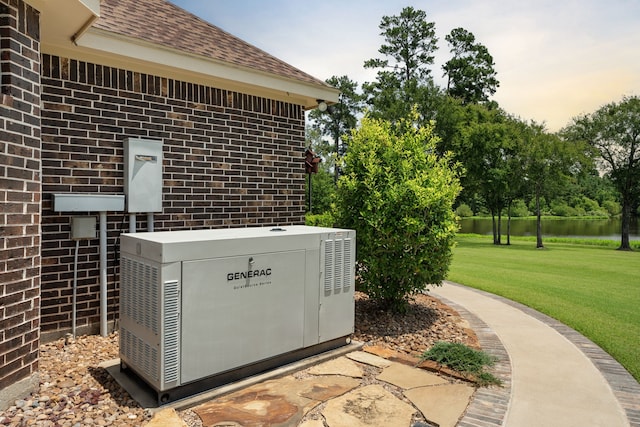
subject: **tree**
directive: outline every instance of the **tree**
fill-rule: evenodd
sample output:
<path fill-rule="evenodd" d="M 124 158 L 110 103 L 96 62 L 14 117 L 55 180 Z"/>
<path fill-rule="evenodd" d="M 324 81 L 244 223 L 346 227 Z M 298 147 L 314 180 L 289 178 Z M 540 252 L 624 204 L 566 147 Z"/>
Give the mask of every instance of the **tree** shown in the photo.
<path fill-rule="evenodd" d="M 330 211 L 335 195 L 336 188 L 334 184 L 333 175 L 332 171 L 334 167 L 335 156 L 332 156 L 332 148 L 328 142 L 322 139 L 320 130 L 311 126 L 307 125 L 305 135 L 306 143 L 307 147 L 312 149 L 322 160 L 318 168 L 318 173 L 307 175 L 306 190 L 307 197 L 312 197 L 312 204 L 308 213 L 321 214 Z M 308 200 L 306 205 L 311 205 Z"/>
<path fill-rule="evenodd" d="M 467 197 L 472 198 L 474 194 L 480 195 L 492 216 L 493 222 L 493 234 L 494 244 L 501 244 L 501 215 L 508 202 L 509 189 L 511 185 L 509 168 L 512 164 L 511 160 L 514 154 L 514 142 L 506 115 L 501 110 L 488 108 L 478 104 L 470 104 L 462 107 L 462 113 L 457 122 L 457 131 L 451 140 L 450 148 L 455 154 L 455 159 L 461 163 L 465 170 L 463 185 Z"/>
<path fill-rule="evenodd" d="M 489 101 L 489 97 L 493 95 L 499 85 L 494 67 L 493 57 L 489 54 L 488 50 L 484 45 L 475 42 L 475 36 L 470 32 L 462 28 L 455 28 L 445 38 L 451 47 L 452 58 L 443 66 L 447 80 L 447 94 L 460 99 L 466 104 L 471 103 L 485 103 Z"/>
<path fill-rule="evenodd" d="M 633 96 L 624 98 L 619 102 L 612 102 L 598 109 L 594 113 L 574 118 L 571 124 L 563 130 L 564 137 L 575 141 L 584 140 L 597 150 L 599 160 L 598 165 L 600 170 L 608 176 L 620 195 L 622 206 L 622 221 L 620 250 L 631 250 L 629 237 L 632 208 L 637 201 L 640 194 L 640 98 Z"/>
<path fill-rule="evenodd" d="M 438 89 L 432 82 L 430 67 L 434 61 L 434 54 L 437 49 L 437 38 L 435 34 L 435 24 L 426 20 L 426 12 L 409 7 L 405 7 L 398 16 L 384 16 L 379 26 L 384 42 L 378 51 L 386 58 L 371 59 L 365 62 L 365 68 L 377 69 L 377 81 L 363 84 L 363 90 L 367 98 L 367 103 L 372 107 L 371 116 L 395 122 L 409 116 L 414 106 L 428 105 L 429 94 Z"/>
<path fill-rule="evenodd" d="M 337 104 L 330 106 L 324 111 L 317 109 L 311 111 L 309 115 L 314 123 L 314 127 L 320 130 L 321 134 L 330 137 L 334 144 L 334 151 L 336 159 L 345 153 L 346 149 L 342 143 L 341 136 L 357 126 L 357 115 L 362 112 L 362 95 L 357 93 L 357 82 L 350 80 L 348 76 L 344 75 L 339 77 L 333 76 L 326 80 L 326 83 L 340 90 L 339 100 Z M 339 168 L 334 165 L 334 181 L 336 184 L 339 176 Z"/>
<path fill-rule="evenodd" d="M 409 125 L 416 119 L 415 113 L 402 128 L 405 133 L 397 134 L 390 122 L 366 117 L 362 121 L 360 127 L 348 137 L 349 149 L 344 158 L 344 172 L 339 181 L 337 197 L 337 223 L 341 226 L 357 230 L 357 279 L 359 288 L 388 308 L 398 311 L 405 310 L 408 295 L 423 291 L 429 284 L 438 285 L 446 276 L 450 263 L 457 224 L 452 205 L 461 188 L 456 171 L 449 166 L 450 158 L 439 158 L 435 152 L 436 139 L 432 126 L 418 127 Z"/>
<path fill-rule="evenodd" d="M 526 181 L 528 190 L 535 200 L 536 226 L 536 248 L 543 248 L 541 213 L 541 198 L 551 200 L 570 184 L 571 175 L 579 172 L 588 161 L 587 157 L 581 156 L 581 144 L 564 141 L 557 135 L 548 133 L 543 125 L 532 122 L 525 127 L 521 151 L 524 167 L 524 172 L 523 176 Z"/>

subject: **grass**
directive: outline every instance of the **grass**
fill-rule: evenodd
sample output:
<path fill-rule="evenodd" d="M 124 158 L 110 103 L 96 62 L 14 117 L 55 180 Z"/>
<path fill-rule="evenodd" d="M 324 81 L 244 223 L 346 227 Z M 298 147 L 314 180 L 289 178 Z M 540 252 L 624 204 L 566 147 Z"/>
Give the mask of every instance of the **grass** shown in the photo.
<path fill-rule="evenodd" d="M 448 278 L 452 281 L 500 295 L 524 304 L 559 320 L 586 336 L 610 354 L 628 370 L 635 379 L 640 381 L 640 252 L 616 251 L 616 241 L 602 247 L 600 242 L 585 241 L 585 245 L 578 240 L 544 239 L 545 249 L 535 249 L 535 239 L 513 238 L 510 246 L 494 246 L 490 236 L 459 235 Z"/>

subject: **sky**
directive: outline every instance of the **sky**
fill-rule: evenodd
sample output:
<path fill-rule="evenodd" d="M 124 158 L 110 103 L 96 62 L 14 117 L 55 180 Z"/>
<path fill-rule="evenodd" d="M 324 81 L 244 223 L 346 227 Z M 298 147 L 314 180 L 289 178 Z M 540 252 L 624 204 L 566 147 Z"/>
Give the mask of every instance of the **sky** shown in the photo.
<path fill-rule="evenodd" d="M 640 0 L 416 0 L 412 2 L 391 0 L 172 0 L 175 4 L 255 46 L 319 79 L 345 75 L 360 84 L 375 80 L 375 70 L 364 69 L 363 63 L 370 58 L 385 58 L 377 52 L 384 40 L 380 35 L 379 25 L 383 16 L 399 15 L 404 7 L 411 6 L 426 12 L 427 20 L 434 23 L 439 47 L 432 73 L 437 83 L 443 86 L 442 65 L 450 58 L 449 47 L 445 39 L 452 29 L 461 27 L 474 34 L 477 42 L 484 45 L 493 57 L 500 85 L 493 97 L 506 112 L 524 120 L 544 123 L 549 131 L 556 131 L 569 124 L 573 117 L 591 113 L 607 103 L 620 101 L 623 96 L 640 95 Z"/>

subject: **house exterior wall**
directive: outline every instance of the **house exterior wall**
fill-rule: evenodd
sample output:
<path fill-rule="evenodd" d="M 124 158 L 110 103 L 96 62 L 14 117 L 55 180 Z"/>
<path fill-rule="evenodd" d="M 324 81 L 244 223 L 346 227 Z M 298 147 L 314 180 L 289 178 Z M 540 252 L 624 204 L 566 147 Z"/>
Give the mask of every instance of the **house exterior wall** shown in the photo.
<path fill-rule="evenodd" d="M 75 244 L 70 238 L 70 214 L 52 212 L 52 193 L 87 193 L 124 194 L 123 141 L 129 136 L 163 141 L 163 210 L 155 215 L 154 231 L 304 224 L 304 112 L 302 106 L 55 56 L 43 55 L 42 60 L 42 301 L 41 324 L 43 340 L 53 339 L 70 330 L 72 316 L 71 303 Z M 99 321 L 99 242 L 94 239 L 81 242 L 78 258 L 77 325 L 79 333 L 96 332 Z M 108 320 L 116 320 L 118 307 L 118 235 L 129 230 L 129 215 L 121 212 L 107 214 Z M 148 228 L 145 215 L 139 214 L 137 230 L 145 232 Z M 97 216 L 96 212 L 81 214 Z"/>
<path fill-rule="evenodd" d="M 24 394 L 37 386 L 38 350 L 39 345 L 40 273 L 40 212 L 41 208 L 40 145 L 40 107 L 39 72 L 40 66 L 39 13 L 21 0 L 0 0 L 0 223 L 0 409 L 6 408 L 16 397 Z"/>

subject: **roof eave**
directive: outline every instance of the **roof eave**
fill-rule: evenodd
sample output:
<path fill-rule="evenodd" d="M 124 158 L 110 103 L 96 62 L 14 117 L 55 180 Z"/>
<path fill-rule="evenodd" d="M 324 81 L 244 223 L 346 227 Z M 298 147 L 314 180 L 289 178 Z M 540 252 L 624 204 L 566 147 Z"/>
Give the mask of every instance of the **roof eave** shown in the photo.
<path fill-rule="evenodd" d="M 75 44 L 57 45 L 49 44 L 43 40 L 42 48 L 43 52 L 106 65 L 125 68 L 130 70 L 227 89 L 301 105 L 306 109 L 316 108 L 319 99 L 331 103 L 338 102 L 339 91 L 331 86 L 311 83 L 264 72 L 188 53 L 99 29 L 90 28 L 80 37 L 75 39 Z"/>

